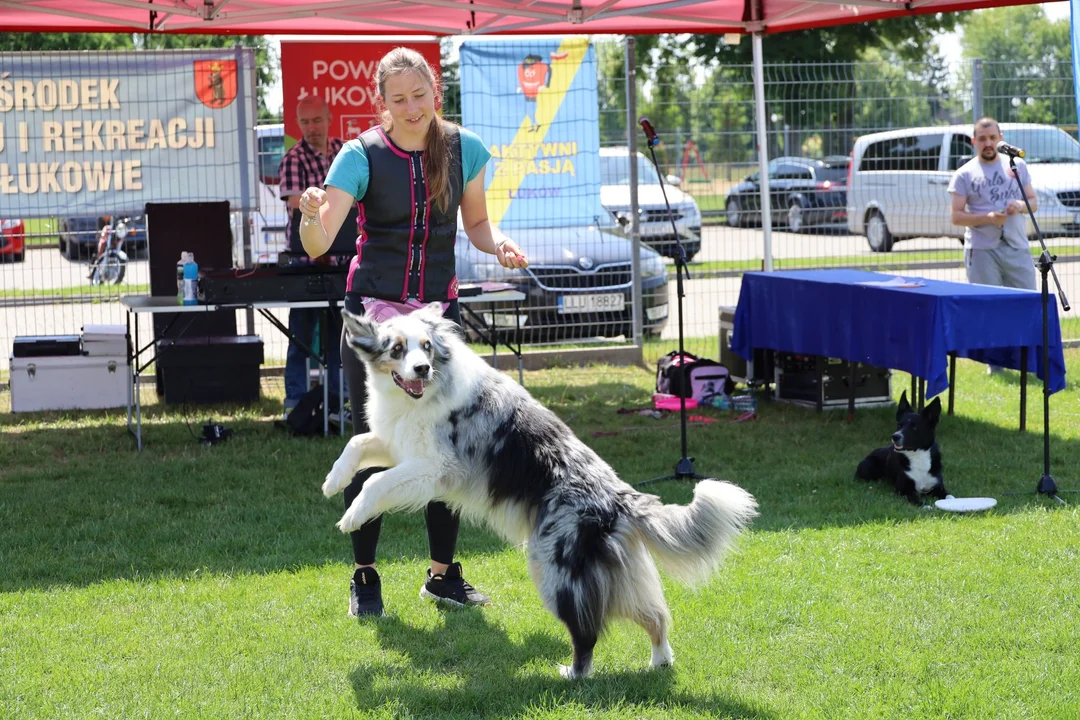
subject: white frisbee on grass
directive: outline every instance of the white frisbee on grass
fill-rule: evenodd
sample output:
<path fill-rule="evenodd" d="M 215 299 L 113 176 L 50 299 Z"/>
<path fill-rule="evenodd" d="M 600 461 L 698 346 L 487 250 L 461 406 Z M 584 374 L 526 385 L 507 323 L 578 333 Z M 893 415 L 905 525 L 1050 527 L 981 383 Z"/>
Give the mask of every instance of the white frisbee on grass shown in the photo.
<path fill-rule="evenodd" d="M 980 497 L 958 498 L 951 496 L 935 501 L 935 507 L 941 510 L 952 512 L 969 512 L 984 511 L 994 507 L 997 503 L 997 499 L 986 497 Z"/>

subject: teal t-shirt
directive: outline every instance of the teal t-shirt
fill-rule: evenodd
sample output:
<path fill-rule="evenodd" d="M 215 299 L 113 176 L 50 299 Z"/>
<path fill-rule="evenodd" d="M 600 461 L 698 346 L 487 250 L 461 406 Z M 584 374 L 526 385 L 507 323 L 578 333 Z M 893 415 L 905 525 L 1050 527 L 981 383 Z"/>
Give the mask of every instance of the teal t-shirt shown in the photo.
<path fill-rule="evenodd" d="M 349 193 L 361 201 L 366 193 L 369 177 L 369 163 L 365 148 L 359 139 L 352 139 L 345 144 L 335 158 L 326 176 L 325 185 L 336 187 Z M 464 128 L 460 128 L 461 140 L 462 166 L 463 176 L 466 184 L 477 176 L 492 156 L 479 136 Z"/>

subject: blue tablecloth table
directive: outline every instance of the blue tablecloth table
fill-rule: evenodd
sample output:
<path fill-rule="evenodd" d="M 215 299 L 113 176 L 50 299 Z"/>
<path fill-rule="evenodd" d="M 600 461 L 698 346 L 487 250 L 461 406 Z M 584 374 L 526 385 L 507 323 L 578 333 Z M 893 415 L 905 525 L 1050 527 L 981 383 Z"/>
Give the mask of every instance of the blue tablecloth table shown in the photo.
<path fill-rule="evenodd" d="M 743 277 L 731 341 L 733 352 L 750 359 L 755 348 L 837 358 L 905 371 L 925 381 L 927 399 L 950 387 L 949 354 L 982 362 L 1025 371 L 1032 362 L 1042 379 L 1042 305 L 1040 292 L 902 276 L 919 284 L 918 288 L 887 285 L 895 276 L 853 269 L 747 272 Z M 1049 308 L 1049 391 L 1053 393 L 1065 388 L 1065 366 L 1056 304 L 1051 297 Z"/>

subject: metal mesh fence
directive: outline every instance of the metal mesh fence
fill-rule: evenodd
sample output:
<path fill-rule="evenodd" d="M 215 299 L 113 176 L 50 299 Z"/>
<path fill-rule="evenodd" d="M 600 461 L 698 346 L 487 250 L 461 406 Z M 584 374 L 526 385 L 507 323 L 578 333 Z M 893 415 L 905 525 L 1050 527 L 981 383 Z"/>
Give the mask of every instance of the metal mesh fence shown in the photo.
<path fill-rule="evenodd" d="M 1066 294 L 1074 299 L 1080 289 L 1080 156 L 1071 69 L 1066 65 L 974 61 L 952 66 L 940 63 L 766 64 L 764 77 L 773 227 L 771 248 L 775 268 L 860 267 L 965 282 L 963 229 L 951 224 L 948 184 L 959 165 L 974 156 L 970 138 L 973 118 L 986 113 L 1001 121 L 1005 139 L 1028 150 L 1027 162 L 1038 204 L 1036 217 L 1053 253 Z M 466 253 L 458 260 L 461 281 L 506 280 L 526 290 L 526 341 L 537 346 L 605 338 L 605 342 L 632 343 L 630 320 L 635 282 L 644 288 L 639 300 L 646 334 L 669 343 L 678 337 L 673 239 L 677 234 L 691 257 L 682 318 L 690 349 L 716 356 L 720 307 L 736 305 L 742 272 L 761 269 L 765 258 L 759 204 L 752 68 L 748 66 L 663 66 L 634 84 L 637 115 L 649 115 L 664 140 L 655 153 L 676 224 L 673 230 L 648 149 L 639 161 L 639 217 L 642 248 L 641 278 L 633 278 L 629 239 L 617 219 L 629 212 L 627 102 L 623 43 L 596 43 L 596 127 L 581 125 L 574 132 L 599 138 L 601 203 L 593 228 L 561 217 L 560 203 L 551 204 L 550 216 L 536 219 L 541 228 L 505 227 L 534 258 L 530 271 L 508 278 Z M 14 336 L 76 333 L 85 324 L 124 322 L 118 296 L 149 292 L 147 254 L 135 247 L 121 285 L 92 288 L 87 278 L 90 249 L 96 242 L 98 216 L 117 213 L 116 207 L 94 207 L 77 216 L 30 217 L 14 193 L 0 196 L 4 244 L 0 248 L 0 346 L 10 348 Z M 269 198 L 249 220 L 252 245 L 245 256 L 243 217 L 234 219 L 233 258 L 269 263 L 280 246 L 281 209 L 273 205 L 272 175 L 259 171 Z M 284 362 L 286 341 L 261 320 L 250 329 L 264 338 L 268 365 Z M 460 75 L 452 67 L 446 75 L 447 117 L 460 122 Z M 280 134 L 262 129 L 257 165 L 275 168 Z M 488 308 L 488 320 L 512 323 L 510 308 Z M 1064 316 L 1064 336 L 1080 337 L 1071 312 Z M 1 162 L 10 163 L 12 133 Z M 142 244 L 137 217 L 132 242 Z"/>
<path fill-rule="evenodd" d="M 1038 205 L 1035 216 L 1051 250 L 1058 258 L 1057 272 L 1070 298 L 1080 290 L 1080 268 L 1075 264 L 1080 227 L 1080 155 L 1071 66 L 1063 63 L 1014 63 L 973 61 L 952 65 L 941 63 L 766 64 L 764 74 L 772 218 L 771 252 L 775 269 L 850 267 L 965 282 L 964 228 L 952 224 L 949 183 L 958 167 L 975 155 L 971 140 L 974 119 L 988 114 L 999 120 L 1006 140 L 1028 150 L 1026 161 Z M 661 67 L 649 77 L 637 80 L 637 114 L 647 114 L 665 139 L 655 153 L 663 173 L 680 177 L 679 189 L 697 202 L 702 218 L 701 244 L 691 263 L 684 310 L 685 330 L 702 352 L 716 353 L 719 307 L 736 304 L 742 272 L 763 269 L 764 255 L 751 66 Z M 603 139 L 608 143 L 626 142 L 626 85 L 615 72 L 600 100 Z M 1062 315 L 1065 337 L 1080 337 L 1075 311 Z M 621 47 L 605 48 L 610 65 L 621 68 Z M 1039 249 L 1030 220 L 1026 229 L 1034 256 Z M 669 322 L 662 337 L 676 339 L 675 322 Z M 878 132 L 888 145 L 870 142 Z"/>

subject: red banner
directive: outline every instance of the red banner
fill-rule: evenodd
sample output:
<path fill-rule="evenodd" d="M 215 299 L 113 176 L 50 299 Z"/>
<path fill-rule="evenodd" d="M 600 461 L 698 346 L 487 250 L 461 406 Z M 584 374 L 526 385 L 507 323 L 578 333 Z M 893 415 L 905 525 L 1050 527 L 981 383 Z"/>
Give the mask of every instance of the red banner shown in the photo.
<path fill-rule="evenodd" d="M 314 94 L 324 97 L 331 110 L 331 135 L 346 140 L 352 139 L 378 122 L 375 109 L 378 91 L 375 85 L 375 73 L 379 60 L 394 47 L 409 47 L 423 55 L 438 77 L 441 70 L 439 42 L 337 42 L 281 41 L 281 54 L 284 128 L 286 147 L 290 147 L 301 138 L 294 105 L 298 99 Z"/>

